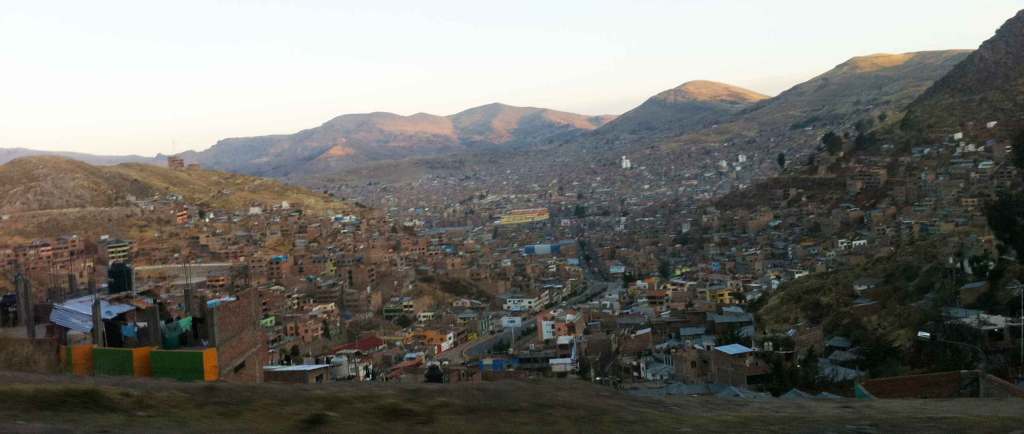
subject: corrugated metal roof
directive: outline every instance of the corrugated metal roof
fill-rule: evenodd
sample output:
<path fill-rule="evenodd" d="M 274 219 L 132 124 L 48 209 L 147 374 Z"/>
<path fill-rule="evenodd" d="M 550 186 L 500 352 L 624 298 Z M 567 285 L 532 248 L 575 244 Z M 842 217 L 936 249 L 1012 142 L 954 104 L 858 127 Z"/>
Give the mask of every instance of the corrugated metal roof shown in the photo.
<path fill-rule="evenodd" d="M 715 349 L 724 353 L 731 355 L 735 355 L 748 353 L 753 351 L 752 349 L 743 345 L 739 344 L 732 344 L 728 345 L 715 347 Z"/>
<path fill-rule="evenodd" d="M 327 368 L 331 366 L 327 364 L 305 364 L 303 365 L 280 365 L 264 366 L 264 371 L 284 372 L 305 371 L 310 371 Z"/>
<path fill-rule="evenodd" d="M 83 332 L 89 332 L 93 329 L 92 318 L 92 307 L 94 300 L 93 294 L 69 300 L 63 303 L 54 304 L 50 317 L 50 321 L 60 326 L 73 330 Z M 121 314 L 135 309 L 135 306 L 128 304 L 112 304 L 105 300 L 100 299 L 100 308 L 103 319 L 111 319 Z"/>

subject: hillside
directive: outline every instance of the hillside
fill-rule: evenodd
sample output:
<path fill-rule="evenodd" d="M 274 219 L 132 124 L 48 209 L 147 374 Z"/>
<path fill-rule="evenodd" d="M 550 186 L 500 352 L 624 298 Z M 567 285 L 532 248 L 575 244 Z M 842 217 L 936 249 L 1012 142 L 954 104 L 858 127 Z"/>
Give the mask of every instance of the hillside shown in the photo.
<path fill-rule="evenodd" d="M 163 159 L 158 157 L 154 158 L 146 157 L 135 155 L 125 155 L 121 156 L 111 155 L 97 155 L 74 152 L 50 151 L 45 151 L 22 148 L 0 148 L 0 165 L 18 158 L 38 156 L 51 156 L 68 158 L 95 165 L 110 165 L 124 163 L 132 163 L 163 164 Z"/>
<path fill-rule="evenodd" d="M 9 432 L 321 432 L 458 432 L 462 433 L 551 432 L 828 432 L 1007 432 L 1020 426 L 1019 402 L 1013 400 L 967 399 L 890 400 L 752 400 L 697 397 L 641 398 L 579 380 L 513 381 L 438 385 L 422 384 L 371 385 L 354 383 L 323 384 L 308 386 L 266 384 L 260 385 L 194 384 L 163 381 L 0 373 L 0 393 L 8 398 L 0 409 L 0 431 Z"/>
<path fill-rule="evenodd" d="M 498 144 L 514 141 L 524 142 L 544 139 L 557 134 L 561 131 L 584 130 L 592 130 L 603 125 L 615 117 L 612 116 L 587 116 L 534 107 L 516 107 L 495 103 L 466 110 L 449 117 L 461 141 L 471 143 Z"/>
<path fill-rule="evenodd" d="M 771 98 L 735 86 L 708 81 L 693 81 L 655 95 L 639 106 L 589 133 L 563 137 L 543 147 L 545 152 L 504 154 L 492 148 L 478 148 L 476 152 L 459 154 L 458 169 L 483 173 L 505 170 L 514 158 L 516 168 L 536 168 L 532 172 L 542 173 L 555 154 L 571 164 L 589 164 L 595 161 L 615 162 L 622 155 L 644 152 L 646 160 L 678 161 L 681 155 L 694 155 L 686 159 L 688 165 L 704 164 L 703 158 L 713 152 L 699 147 L 731 142 L 730 154 L 746 154 L 758 169 L 772 176 L 777 153 L 784 151 L 794 162 L 812 153 L 826 130 L 850 131 L 856 128 L 871 129 L 898 121 L 907 105 L 970 53 L 965 50 L 945 50 L 854 57 L 832 69 Z M 452 156 L 427 156 L 417 159 L 329 171 L 328 179 L 349 182 L 379 181 L 386 183 L 411 181 L 426 175 L 446 177 L 459 176 L 453 169 Z M 410 175 L 395 175 L 397 169 L 410 169 Z"/>
<path fill-rule="evenodd" d="M 191 203 L 203 203 L 215 208 L 230 209 L 241 209 L 253 202 L 273 202 L 288 201 L 302 204 L 311 209 L 343 208 L 347 206 L 301 188 L 266 179 L 206 170 L 177 171 L 157 166 L 141 164 L 122 164 L 114 166 L 93 166 L 79 161 L 58 157 L 28 157 L 14 160 L 0 166 L 0 212 L 7 213 L 78 208 L 104 208 L 125 205 L 128 194 L 141 199 L 160 193 L 173 193 L 181 196 Z"/>
<path fill-rule="evenodd" d="M 608 116 L 586 116 L 539 108 L 490 104 L 447 116 L 439 116 L 423 113 L 406 116 L 383 112 L 341 115 L 315 128 L 304 130 L 294 134 L 224 139 L 205 151 L 184 153 L 183 158 L 217 169 L 257 175 L 281 177 L 331 173 L 339 169 L 356 167 L 370 162 L 442 155 L 503 145 L 509 146 L 537 144 L 558 137 L 597 128 L 609 120 Z"/>
<path fill-rule="evenodd" d="M 1003 24 L 994 35 L 932 86 L 910 105 L 903 127 L 925 133 L 949 133 L 968 121 L 983 124 L 989 121 L 997 121 L 1003 124 L 1020 125 L 1024 111 L 1024 9 Z"/>
<path fill-rule="evenodd" d="M 109 207 L 124 199 L 128 195 L 143 197 L 151 196 L 155 192 L 150 186 L 123 176 L 106 168 L 60 157 L 41 156 L 16 159 L 0 166 L 0 211 L 5 213 L 54 209 L 94 207 Z"/>
<path fill-rule="evenodd" d="M 662 92 L 650 98 L 639 106 L 625 113 L 596 131 L 595 135 L 603 138 L 618 139 L 630 136 L 653 136 L 676 135 L 710 127 L 726 120 L 732 115 L 754 103 L 769 97 L 749 90 L 726 84 L 709 81 L 690 81 L 679 86 Z"/>
<path fill-rule="evenodd" d="M 809 128 L 817 130 L 851 128 L 856 122 L 864 120 L 870 123 L 867 127 L 897 118 L 907 105 L 969 54 L 968 50 L 946 50 L 891 54 L 878 54 L 855 57 L 816 77 L 795 86 L 770 99 L 764 100 L 737 114 L 733 120 L 714 129 L 705 130 L 680 139 L 682 143 L 728 141 L 790 136 L 798 141 L 815 143 L 819 135 L 794 135 L 789 132 Z"/>

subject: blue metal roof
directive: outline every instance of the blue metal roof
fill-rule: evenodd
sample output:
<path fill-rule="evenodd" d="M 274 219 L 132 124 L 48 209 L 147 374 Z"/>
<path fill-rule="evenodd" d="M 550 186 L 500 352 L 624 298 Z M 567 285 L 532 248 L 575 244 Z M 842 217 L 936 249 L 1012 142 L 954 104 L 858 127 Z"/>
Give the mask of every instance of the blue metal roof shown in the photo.
<path fill-rule="evenodd" d="M 731 355 L 735 355 L 747 353 L 753 351 L 752 349 L 743 345 L 739 344 L 732 344 L 728 345 L 715 347 L 715 349 L 724 353 Z"/>

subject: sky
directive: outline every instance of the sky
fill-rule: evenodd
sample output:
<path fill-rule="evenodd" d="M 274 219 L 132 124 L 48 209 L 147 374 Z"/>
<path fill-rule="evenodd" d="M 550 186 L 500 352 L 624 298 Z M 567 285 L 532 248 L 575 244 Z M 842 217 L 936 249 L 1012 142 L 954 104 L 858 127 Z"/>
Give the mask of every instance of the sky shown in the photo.
<path fill-rule="evenodd" d="M 385 111 L 406 115 L 421 112 L 445 115 L 492 102 L 544 107 L 586 114 L 621 114 L 656 93 L 696 78 L 722 81 L 772 95 L 823 72 L 855 55 L 976 47 L 1024 6 L 1024 0 L 750 1 L 659 0 L 359 1 L 45 1 L 0 0 L 0 146 L 106 154 L 150 155 L 205 149 L 221 138 L 289 133 L 316 126 L 340 114 Z"/>

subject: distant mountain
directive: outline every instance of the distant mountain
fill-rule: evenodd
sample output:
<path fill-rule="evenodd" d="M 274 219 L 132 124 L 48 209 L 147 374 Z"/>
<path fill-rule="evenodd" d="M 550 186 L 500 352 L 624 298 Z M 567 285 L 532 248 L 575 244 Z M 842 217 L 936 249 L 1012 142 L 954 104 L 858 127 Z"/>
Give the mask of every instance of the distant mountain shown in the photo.
<path fill-rule="evenodd" d="M 301 131 L 295 134 L 223 139 L 206 151 L 182 153 L 185 160 L 198 162 L 207 167 L 256 175 L 281 177 L 327 173 L 340 169 L 356 167 L 370 162 L 439 155 L 504 146 L 533 145 L 595 129 L 610 120 L 610 116 L 587 116 L 539 108 L 490 104 L 447 116 L 439 116 L 423 113 L 407 116 L 381 112 L 341 115 L 318 127 Z"/>
<path fill-rule="evenodd" d="M 337 204 L 339 209 L 344 205 L 302 188 L 289 186 L 277 181 L 208 170 L 174 170 L 147 164 L 122 164 L 114 166 L 96 166 L 67 158 L 51 156 L 38 156 L 15 159 L 0 166 L 0 213 L 11 213 L 29 211 L 111 207 L 125 204 L 128 194 L 143 199 L 158 193 L 175 193 L 194 203 L 205 203 L 212 207 L 231 209 L 242 209 L 254 201 L 266 203 L 288 201 L 315 209 L 325 209 Z"/>
<path fill-rule="evenodd" d="M 20 148 L 0 148 L 0 165 L 18 158 L 36 156 L 55 156 L 68 158 L 95 165 L 111 165 L 125 163 L 164 164 L 165 159 L 158 156 L 153 158 L 134 155 L 117 156 L 97 155 L 73 152 L 53 151 L 45 151 Z"/>
<path fill-rule="evenodd" d="M 903 123 L 904 128 L 926 132 L 949 132 L 967 122 L 984 123 L 992 121 L 1019 126 L 1024 125 L 1024 9 L 1002 25 L 994 35 L 932 86 L 910 105 Z"/>
<path fill-rule="evenodd" d="M 674 160 L 680 158 L 678 151 L 693 152 L 695 157 L 679 164 L 692 166 L 706 163 L 701 156 L 711 155 L 701 147 L 732 143 L 729 154 L 745 154 L 752 166 L 771 175 L 777 170 L 776 155 L 782 151 L 794 161 L 814 152 L 822 134 L 829 129 L 846 132 L 861 124 L 868 129 L 899 120 L 909 104 L 971 53 L 968 49 L 890 54 L 878 54 L 855 57 L 772 98 L 734 86 L 708 81 L 693 81 L 655 95 L 639 106 L 589 133 L 577 134 L 546 148 L 546 153 L 516 153 L 474 152 L 442 157 L 430 156 L 323 172 L 333 175 L 326 180 L 356 183 L 373 180 L 388 183 L 407 181 L 427 175 L 454 176 L 460 171 L 493 172 L 514 158 L 517 167 L 544 168 L 551 164 L 553 152 L 569 164 L 589 165 L 598 160 L 615 162 L 622 155 L 641 153 L 648 159 Z M 397 177 L 399 169 L 410 174 Z"/>
<path fill-rule="evenodd" d="M 546 109 L 529 107 L 515 107 L 497 103 L 469 109 L 449 117 L 461 141 L 469 143 L 498 144 L 517 141 L 528 142 L 547 139 L 560 133 L 578 130 L 593 130 L 605 124 L 615 117 L 610 115 L 588 116 Z"/>
<path fill-rule="evenodd" d="M 675 88 L 664 91 L 650 98 L 639 106 L 625 113 L 596 131 L 595 135 L 607 138 L 621 138 L 631 136 L 652 136 L 677 135 L 709 127 L 728 120 L 739 111 L 769 97 L 746 89 L 722 83 L 701 80 L 687 82 Z"/>
<path fill-rule="evenodd" d="M 793 87 L 772 98 L 763 100 L 736 114 L 731 122 L 721 124 L 717 128 L 705 130 L 686 138 L 691 141 L 739 140 L 760 137 L 785 137 L 788 131 L 806 129 L 841 129 L 863 120 L 873 123 L 879 122 L 879 118 L 890 119 L 899 116 L 913 100 L 970 54 L 970 50 L 945 50 L 890 54 L 877 54 L 853 58 L 820 75 Z"/>

